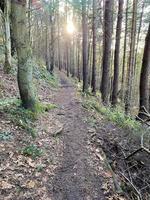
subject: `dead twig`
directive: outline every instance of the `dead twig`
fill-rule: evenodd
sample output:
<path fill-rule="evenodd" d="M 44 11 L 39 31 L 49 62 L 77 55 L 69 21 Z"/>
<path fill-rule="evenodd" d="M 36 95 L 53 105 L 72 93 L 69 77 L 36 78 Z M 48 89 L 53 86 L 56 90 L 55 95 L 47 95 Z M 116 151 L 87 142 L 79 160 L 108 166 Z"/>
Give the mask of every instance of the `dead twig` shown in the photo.
<path fill-rule="evenodd" d="M 141 151 L 145 151 L 146 153 L 150 154 L 150 150 L 142 146 L 143 147 L 141 147 L 133 152 L 128 156 L 125 158 L 126 160 L 133 156 L 139 152 Z"/>
<path fill-rule="evenodd" d="M 136 120 L 137 119 L 142 123 L 148 125 L 146 126 L 150 126 L 150 122 L 149 124 L 148 122 L 150 119 L 143 120 L 143 119 L 138 116 L 136 116 Z"/>
<path fill-rule="evenodd" d="M 127 183 L 127 181 L 136 193 L 138 196 L 138 200 L 142 200 L 143 199 L 141 194 L 134 184 L 130 181 L 128 177 L 127 177 L 122 173 L 120 171 L 120 175 L 126 180 L 123 182 Z"/>
<path fill-rule="evenodd" d="M 149 114 L 149 116 L 150 116 L 149 112 L 147 110 L 143 105 L 142 108 L 143 109 L 145 113 Z"/>

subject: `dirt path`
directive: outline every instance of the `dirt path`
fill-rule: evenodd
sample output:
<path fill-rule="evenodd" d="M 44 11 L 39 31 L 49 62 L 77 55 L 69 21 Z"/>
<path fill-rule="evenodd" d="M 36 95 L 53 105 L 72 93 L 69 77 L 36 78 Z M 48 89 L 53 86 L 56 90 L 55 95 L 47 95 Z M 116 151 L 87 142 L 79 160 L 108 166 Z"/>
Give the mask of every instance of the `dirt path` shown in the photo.
<path fill-rule="evenodd" d="M 88 113 L 82 108 L 81 103 L 77 100 L 75 88 L 70 84 L 61 72 L 60 77 L 62 86 L 60 90 L 54 98 L 54 102 L 60 106 L 61 110 L 59 108 L 56 114 L 57 114 L 59 121 L 63 124 L 64 128 L 62 135 L 63 145 L 64 143 L 63 155 L 61 158 L 61 166 L 55 172 L 55 176 L 52 183 L 53 187 L 53 199 L 58 200 L 101 200 L 105 199 L 102 188 L 103 181 L 102 172 L 102 167 L 100 161 L 96 159 L 91 151 L 89 144 L 89 141 L 92 133 L 88 133 L 88 124 L 84 122 Z"/>
<path fill-rule="evenodd" d="M 82 105 L 81 100 L 77 93 L 76 89 L 63 72 L 58 74 L 61 85 L 58 90 L 54 89 L 44 82 L 39 82 L 39 98 L 41 102 L 51 103 L 55 103 L 58 107 L 47 112 L 41 113 L 32 125 L 36 131 L 36 137 L 34 138 L 22 128 L 11 120 L 14 116 L 2 110 L 0 113 L 0 132 L 2 137 L 6 133 L 11 136 L 0 140 L 0 200 L 104 200 L 111 196 L 112 185 L 111 182 L 112 180 L 108 170 L 106 169 L 102 154 L 92 140 L 92 136 L 97 132 L 89 122 L 93 114 L 84 109 Z M 24 153 L 24 149 L 29 149 L 34 146 L 36 150 L 42 150 L 42 156 L 37 156 L 35 160 L 32 155 L 35 149 L 31 149 L 32 154 L 28 155 Z M 15 82 L 12 78 L 11 82 L 14 88 L 11 93 L 12 97 L 18 94 L 16 86 L 14 84 Z M 5 84 L 6 98 L 9 91 L 10 91 L 6 84 Z M 63 126 L 63 131 L 59 134 L 55 133 Z M 22 112 L 14 107 L 15 113 Z M 5 82 L 10 81 L 8 77 L 2 76 L 5 77 Z M 101 120 L 98 125 L 101 127 Z"/>

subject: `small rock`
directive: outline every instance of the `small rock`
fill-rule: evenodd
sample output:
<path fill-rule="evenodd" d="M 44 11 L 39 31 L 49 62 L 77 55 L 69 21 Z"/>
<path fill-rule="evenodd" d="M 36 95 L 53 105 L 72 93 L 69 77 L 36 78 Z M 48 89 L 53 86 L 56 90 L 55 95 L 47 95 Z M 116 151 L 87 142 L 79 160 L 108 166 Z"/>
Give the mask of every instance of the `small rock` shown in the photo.
<path fill-rule="evenodd" d="M 52 135 L 55 137 L 63 132 L 63 126 L 62 126 L 58 128 L 59 129 L 55 131 Z"/>
<path fill-rule="evenodd" d="M 93 128 L 90 128 L 88 131 L 88 133 L 95 133 L 97 131 Z"/>

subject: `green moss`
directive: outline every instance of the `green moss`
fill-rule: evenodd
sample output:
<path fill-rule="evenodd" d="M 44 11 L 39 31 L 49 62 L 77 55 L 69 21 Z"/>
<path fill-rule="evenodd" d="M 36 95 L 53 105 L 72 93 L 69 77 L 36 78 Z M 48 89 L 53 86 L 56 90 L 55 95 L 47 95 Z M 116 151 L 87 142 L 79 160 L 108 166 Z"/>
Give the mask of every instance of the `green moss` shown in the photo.
<path fill-rule="evenodd" d="M 46 104 L 45 107 L 46 112 L 47 111 L 51 110 L 58 107 L 56 106 L 58 105 L 52 104 L 48 103 L 50 104 Z"/>
<path fill-rule="evenodd" d="M 44 103 L 46 104 L 42 103 L 38 102 L 37 104 L 36 102 L 35 111 L 35 115 L 40 113 L 47 112 L 55 108 L 56 108 L 58 107 L 54 104 L 48 103 Z"/>

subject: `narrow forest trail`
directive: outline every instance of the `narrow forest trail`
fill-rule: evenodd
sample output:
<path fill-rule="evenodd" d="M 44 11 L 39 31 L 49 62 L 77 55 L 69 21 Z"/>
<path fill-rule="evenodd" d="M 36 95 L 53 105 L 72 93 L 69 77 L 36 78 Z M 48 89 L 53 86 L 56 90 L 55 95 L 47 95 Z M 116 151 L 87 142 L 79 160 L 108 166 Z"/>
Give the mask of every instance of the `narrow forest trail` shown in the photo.
<path fill-rule="evenodd" d="M 88 117 L 88 113 L 83 109 L 81 104 L 76 96 L 76 90 L 73 86 L 67 79 L 63 73 L 58 74 L 60 77 L 61 87 L 54 99 L 55 104 L 59 105 L 62 110 L 58 109 L 57 112 L 58 120 L 62 123 L 64 127 L 62 135 L 63 145 L 63 153 L 61 159 L 61 166 L 55 170 L 55 176 L 52 184 L 53 186 L 53 199 L 58 200 L 102 200 L 106 199 L 102 190 L 103 184 L 103 176 L 104 172 L 103 165 L 100 160 L 96 158 L 91 150 L 90 145 L 90 138 L 93 133 L 89 131 L 89 125 L 85 122 L 85 118 Z"/>
<path fill-rule="evenodd" d="M 40 101 L 46 103 L 53 103 L 58 107 L 39 114 L 37 119 L 32 122 L 31 124 L 27 124 L 30 129 L 33 128 L 36 132 L 36 137 L 32 137 L 31 133 L 18 124 L 18 120 L 24 119 L 21 118 L 14 120 L 16 116 L 20 117 L 19 113 L 24 116 L 23 110 L 12 105 L 11 109 L 3 108 L 0 112 L 0 131 L 1 135 L 0 146 L 0 200 L 74 200 L 106 200 L 114 194 L 113 189 L 112 177 L 106 166 L 102 151 L 100 145 L 96 147 L 96 143 L 93 140 L 93 134 L 95 138 L 97 131 L 89 122 L 95 114 L 87 111 L 82 105 L 82 100 L 75 86 L 70 79 L 66 77 L 65 73 L 61 72 L 57 72 L 60 83 L 60 87 L 54 88 L 47 83 L 39 82 L 38 92 Z M 10 78 L 2 73 L 4 81 L 4 92 L 5 97 L 13 97 L 18 95 L 16 84 L 14 76 Z M 102 128 L 102 121 L 98 120 L 98 125 Z M 101 137 L 104 131 L 102 130 L 98 131 Z M 35 153 L 38 156 L 34 157 Z M 7 87 L 11 85 L 11 88 Z"/>
<path fill-rule="evenodd" d="M 3 86 L 4 103 L 11 99 L 10 104 L 2 105 L 0 111 L 0 200 L 120 200 L 131 199 L 123 197 L 122 192 L 120 195 L 115 192 L 121 184 L 120 172 L 125 173 L 127 168 L 124 158 L 124 151 L 128 155 L 138 149 L 140 142 L 139 138 L 134 136 L 133 132 L 128 132 L 105 118 L 104 116 L 97 112 L 84 106 L 87 98 L 83 98 L 76 87 L 71 78 L 67 78 L 65 73 L 56 71 L 60 83 L 60 87 L 54 87 L 43 80 L 38 80 L 38 93 L 40 101 L 43 105 L 48 105 L 53 107 L 43 112 L 39 112 L 36 118 L 28 117 L 31 113 L 19 107 L 14 102 L 19 98 L 18 90 L 16 82 L 16 77 L 0 73 L 4 81 Z M 149 162 L 147 154 L 143 154 L 142 162 L 147 164 L 134 169 L 131 174 L 138 173 L 138 178 L 133 181 L 138 184 L 139 188 L 143 186 L 145 180 L 149 181 Z M 130 160 L 131 166 L 135 166 L 136 158 Z M 112 165 L 112 171 L 108 164 Z M 15 101 L 12 98 L 16 97 Z M 146 190 L 149 192 L 149 188 Z"/>

